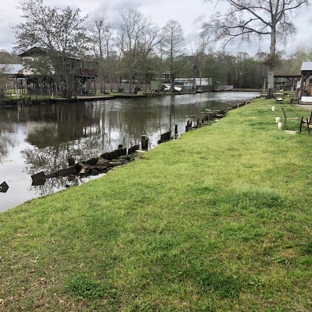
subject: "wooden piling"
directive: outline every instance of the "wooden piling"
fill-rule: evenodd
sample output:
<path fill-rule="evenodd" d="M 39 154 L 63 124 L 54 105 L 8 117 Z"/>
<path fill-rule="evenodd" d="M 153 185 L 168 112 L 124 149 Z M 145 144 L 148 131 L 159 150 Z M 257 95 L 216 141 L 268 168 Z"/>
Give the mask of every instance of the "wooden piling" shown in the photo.
<path fill-rule="evenodd" d="M 191 130 L 192 128 L 192 121 L 187 121 L 187 124 L 185 128 L 185 132 L 187 132 Z"/>
<path fill-rule="evenodd" d="M 131 147 L 128 149 L 128 154 L 132 154 L 136 152 L 138 149 L 139 151 L 139 145 L 135 145 Z"/>
<path fill-rule="evenodd" d="M 171 131 L 168 131 L 168 132 L 161 134 L 160 140 L 164 142 L 169 141 L 171 138 Z"/>
<path fill-rule="evenodd" d="M 72 157 L 68 157 L 67 161 L 69 166 L 74 166 L 75 165 L 75 161 L 74 157 L 70 156 Z"/>
<path fill-rule="evenodd" d="M 148 150 L 148 146 L 149 140 L 147 136 L 146 135 L 142 135 L 141 138 L 141 146 L 142 150 Z"/>

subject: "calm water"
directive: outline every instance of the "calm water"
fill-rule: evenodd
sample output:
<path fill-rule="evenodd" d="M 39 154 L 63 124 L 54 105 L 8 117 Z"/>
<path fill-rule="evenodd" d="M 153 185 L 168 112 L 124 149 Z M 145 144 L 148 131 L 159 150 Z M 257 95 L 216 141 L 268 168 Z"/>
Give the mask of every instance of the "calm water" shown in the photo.
<path fill-rule="evenodd" d="M 231 104 L 256 97 L 260 93 L 248 93 L 230 92 L 228 93 L 205 93 L 193 95 L 169 96 L 159 98 L 119 99 L 83 103 L 42 105 L 20 108 L 0 108 L 0 184 L 4 181 L 10 186 L 6 193 L 0 193 L 0 212 L 7 210 L 33 198 L 52 193 L 65 188 L 66 184 L 72 183 L 66 178 L 59 178 L 47 179 L 45 184 L 40 186 L 32 186 L 31 175 L 40 172 L 51 173 L 67 166 L 67 158 L 70 154 L 77 161 L 83 161 L 95 156 L 117 149 L 121 143 L 124 147 L 129 147 L 139 143 L 143 134 L 149 137 L 152 149 L 160 138 L 160 134 L 174 129 L 174 125 L 178 125 L 178 134 L 184 134 L 186 122 L 200 119 L 210 110 L 216 110 L 228 107 Z"/>

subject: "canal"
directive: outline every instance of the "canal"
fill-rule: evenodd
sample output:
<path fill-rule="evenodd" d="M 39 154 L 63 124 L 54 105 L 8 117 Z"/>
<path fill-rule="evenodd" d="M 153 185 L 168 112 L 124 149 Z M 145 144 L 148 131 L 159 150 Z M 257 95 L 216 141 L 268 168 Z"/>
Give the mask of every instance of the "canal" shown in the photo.
<path fill-rule="evenodd" d="M 254 92 L 219 92 L 215 93 L 204 93 L 188 95 L 169 96 L 153 98 L 136 98 L 114 99 L 102 101 L 54 104 L 45 104 L 14 108 L 0 108 L 0 184 L 5 181 L 10 188 L 5 192 L 0 192 L 0 212 L 14 207 L 28 200 L 64 189 L 74 183 L 66 178 L 57 178 L 49 179 L 42 185 L 33 186 L 31 175 L 40 172 L 51 173 L 68 166 L 67 158 L 72 155 L 76 162 L 83 161 L 110 151 L 117 149 L 119 145 L 129 147 L 140 143 L 142 134 L 148 136 L 151 148 L 156 146 L 161 134 L 174 129 L 177 124 L 179 134 L 184 134 L 187 121 L 201 120 L 208 112 L 215 110 L 226 109 L 236 103 L 257 97 L 260 93 Z"/>

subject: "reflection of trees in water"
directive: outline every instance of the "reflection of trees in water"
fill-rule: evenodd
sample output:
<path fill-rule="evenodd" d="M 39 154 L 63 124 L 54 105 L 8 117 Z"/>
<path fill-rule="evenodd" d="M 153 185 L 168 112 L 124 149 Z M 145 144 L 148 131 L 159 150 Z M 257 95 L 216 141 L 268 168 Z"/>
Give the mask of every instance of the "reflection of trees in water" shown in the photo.
<path fill-rule="evenodd" d="M 77 161 L 83 160 L 114 150 L 120 145 L 127 147 L 135 145 L 139 143 L 142 135 L 148 135 L 156 131 L 160 133 L 167 131 L 172 128 L 169 116 L 170 115 L 169 106 L 145 107 L 142 109 L 146 102 L 136 100 L 124 105 L 124 101 L 116 100 L 107 102 L 83 103 L 78 103 L 62 105 L 46 105 L 38 107 L 31 107 L 23 113 L 27 119 L 27 127 L 28 129 L 27 140 L 31 144 L 40 148 L 40 153 L 36 151 L 35 154 L 50 153 L 54 153 L 56 157 L 64 157 L 66 162 L 68 154 L 74 156 Z M 47 169 L 57 169 L 58 160 L 56 160 L 54 165 Z M 54 150 L 44 149 L 50 146 L 54 146 Z M 50 159 L 47 155 L 44 159 Z M 38 164 L 36 167 L 41 168 Z"/>
<path fill-rule="evenodd" d="M 135 99 L 117 99 L 106 101 L 53 104 L 26 106 L 17 109 L 0 109 L 0 158 L 8 152 L 10 148 L 19 144 L 16 140 L 17 134 L 26 133 L 26 141 L 32 145 L 21 152 L 26 164 L 24 170 L 27 174 L 32 175 L 42 171 L 47 174 L 55 172 L 68 166 L 67 160 L 69 156 L 73 156 L 76 162 L 85 161 L 93 157 L 99 156 L 103 153 L 117 149 L 119 144 L 128 147 L 141 143 L 141 135 L 147 135 L 150 140 L 151 146 L 156 145 L 161 133 L 167 132 L 169 129 L 174 130 L 174 125 L 179 124 L 181 134 L 185 131 L 186 121 L 196 117 L 200 117 L 203 110 L 216 108 L 218 104 L 211 101 L 202 102 L 198 98 L 205 95 L 195 96 L 167 97 Z M 64 188 L 66 184 L 75 184 L 66 178 L 57 178 L 47 179 L 43 185 L 29 186 L 30 189 L 40 195 L 52 193 Z"/>
<path fill-rule="evenodd" d="M 32 175 L 42 171 L 48 174 L 56 172 L 60 169 L 68 167 L 68 163 L 67 160 L 69 156 L 73 156 L 77 162 L 86 160 L 99 155 L 92 153 L 91 146 L 97 142 L 100 134 L 92 136 L 94 140 L 79 140 L 58 145 L 57 149 L 54 147 L 48 147 L 41 149 L 36 147 L 27 149 L 22 151 L 22 154 L 25 159 L 26 163 L 30 165 L 24 169 L 30 175 Z M 30 191 L 34 191 L 37 195 L 42 195 L 51 194 L 66 187 L 81 184 L 81 179 L 77 178 L 73 179 L 69 177 L 56 177 L 44 180 L 42 185 L 31 185 L 29 188 Z"/>
<path fill-rule="evenodd" d="M 73 156 L 76 162 L 84 161 L 115 149 L 120 145 L 126 148 L 135 145 L 139 143 L 142 135 L 148 135 L 155 132 L 160 134 L 169 130 L 173 130 L 176 117 L 175 105 L 170 102 L 168 105 L 159 105 L 142 108 L 145 102 L 136 101 L 124 106 L 120 100 L 102 103 L 77 103 L 73 104 L 45 106 L 37 110 L 32 109 L 27 112 L 28 116 L 32 116 L 32 120 L 27 122 L 27 141 L 36 146 L 22 152 L 24 158 L 30 166 L 26 169 L 29 174 L 33 174 L 43 171 L 46 173 L 53 173 L 60 169 L 67 167 L 67 160 L 69 156 Z M 185 107 L 188 112 L 190 108 Z"/>
<path fill-rule="evenodd" d="M 169 130 L 173 130 L 177 112 L 171 102 L 166 105 L 159 105 L 148 108 L 142 109 L 143 102 L 137 102 L 122 106 L 121 101 L 117 100 L 106 104 L 92 103 L 84 104 L 80 103 L 52 106 L 45 106 L 40 114 L 36 111 L 27 113 L 35 118 L 27 122 L 28 130 L 27 141 L 35 146 L 22 151 L 23 156 L 28 165 L 25 169 L 28 174 L 32 175 L 42 171 L 47 174 L 55 172 L 68 166 L 67 160 L 69 156 L 73 156 L 76 162 L 84 161 L 115 149 L 120 145 L 128 147 L 138 144 L 142 136 L 157 132 L 160 134 Z M 47 180 L 44 185 L 35 187 L 36 191 L 46 194 L 62 187 L 67 183 L 67 179 L 53 179 Z M 184 111 L 189 112 L 190 108 L 185 104 Z"/>
<path fill-rule="evenodd" d="M 43 195 L 46 195 L 51 194 L 59 190 L 64 189 L 67 184 L 68 184 L 68 180 L 67 177 L 57 177 L 59 178 L 54 178 L 46 179 L 43 185 L 33 185 L 28 188 L 30 189 L 28 190 L 36 192 L 34 193 L 41 196 Z"/>
<path fill-rule="evenodd" d="M 12 124 L 4 123 L 0 123 L 0 162 L 4 161 L 3 160 L 3 157 L 7 156 L 9 149 L 14 147 L 18 145 L 18 142 L 15 135 L 14 137 L 13 135 L 16 131 L 16 130 Z"/>
<path fill-rule="evenodd" d="M 53 173 L 61 169 L 68 167 L 68 157 L 73 156 L 76 162 L 85 161 L 93 157 L 99 156 L 102 152 L 100 148 L 101 136 L 101 131 L 96 133 L 93 133 L 87 137 L 55 145 L 42 148 L 36 147 L 28 148 L 22 151 L 21 152 L 25 161 L 28 166 L 24 169 L 28 174 L 32 175 L 42 171 L 48 174 Z"/>
<path fill-rule="evenodd" d="M 32 175 L 42 171 L 48 174 L 56 172 L 60 169 L 68 167 L 67 159 L 71 152 L 75 153 L 76 152 L 79 156 L 79 160 L 85 160 L 88 158 L 82 159 L 84 156 L 88 156 L 89 152 L 86 148 L 85 150 L 81 144 L 79 149 L 76 150 L 77 146 L 77 142 L 68 142 L 63 144 L 58 145 L 57 149 L 54 147 L 47 147 L 41 149 L 37 147 L 31 148 L 26 149 L 21 152 L 25 160 L 28 165 L 24 170 L 30 175 Z M 55 178 L 51 178 L 44 180 L 42 185 L 31 185 L 29 188 L 30 191 L 34 191 L 38 195 L 51 194 L 68 186 L 76 185 L 77 180 L 72 181 L 67 177 L 57 177 Z"/>
<path fill-rule="evenodd" d="M 40 196 L 44 195 L 48 195 L 64 189 L 70 187 L 77 186 L 87 182 L 93 178 L 91 177 L 81 178 L 77 177 L 73 178 L 67 177 L 58 177 L 54 178 L 50 178 L 45 180 L 43 185 L 31 185 L 27 190 L 32 191 L 36 194 Z M 97 177 L 104 175 L 102 174 Z"/>
<path fill-rule="evenodd" d="M 132 100 L 128 99 L 126 105 L 122 104 L 123 100 L 114 100 L 109 103 L 111 105 L 100 105 L 96 106 L 96 113 L 99 117 L 100 115 L 102 134 L 101 142 L 103 151 L 109 151 L 117 148 L 119 144 L 123 145 L 124 147 L 128 147 L 139 144 L 142 135 L 146 135 L 157 132 L 161 133 L 160 126 L 168 131 L 169 127 L 168 125 L 169 121 L 167 117 L 168 113 L 168 108 L 163 106 L 155 107 L 147 107 L 145 101 L 140 101 L 140 99 Z M 162 124 L 165 119 L 164 125 Z"/>
<path fill-rule="evenodd" d="M 25 169 L 28 174 L 32 175 L 41 171 L 43 171 L 46 173 L 51 173 L 56 171 L 67 166 L 67 159 L 66 157 L 67 153 L 66 149 L 60 149 L 56 150 L 54 146 L 44 148 L 40 149 L 37 147 L 32 148 L 28 148 L 22 151 L 21 152 L 24 158 L 25 158 L 25 162 L 29 165 Z M 63 144 L 65 148 L 66 144 Z"/>

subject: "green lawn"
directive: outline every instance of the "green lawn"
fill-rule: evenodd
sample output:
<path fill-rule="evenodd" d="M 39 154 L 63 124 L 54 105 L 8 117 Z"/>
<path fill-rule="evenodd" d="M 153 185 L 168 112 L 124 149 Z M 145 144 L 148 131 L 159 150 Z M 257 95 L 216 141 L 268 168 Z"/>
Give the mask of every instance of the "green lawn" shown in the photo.
<path fill-rule="evenodd" d="M 277 130 L 276 117 L 283 119 L 281 108 L 272 100 L 258 99 L 247 105 L 229 112 L 227 116 L 214 124 L 185 134 L 179 139 L 160 145 L 126 166 L 117 168 L 101 178 L 50 196 L 40 198 L 0 214 L 0 311 L 186 311 L 277 312 L 312 311 L 312 220 L 311 205 L 312 169 L 311 162 L 312 138 L 307 132 L 292 134 L 283 130 L 299 130 L 298 121 L 288 121 L 286 129 Z M 295 105 L 283 104 L 289 115 L 309 116 L 309 112 Z M 276 105 L 276 111 L 271 110 L 271 105 Z"/>

